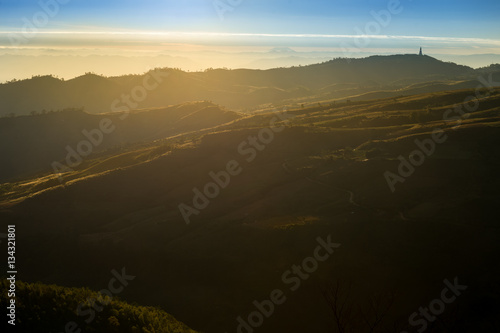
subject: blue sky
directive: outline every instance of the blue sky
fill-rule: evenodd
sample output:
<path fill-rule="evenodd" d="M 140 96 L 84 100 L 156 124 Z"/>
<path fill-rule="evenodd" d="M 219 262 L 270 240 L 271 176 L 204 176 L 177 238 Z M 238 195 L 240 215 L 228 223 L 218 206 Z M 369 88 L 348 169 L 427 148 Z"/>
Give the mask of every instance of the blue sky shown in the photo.
<path fill-rule="evenodd" d="M 369 12 L 387 9 L 389 0 L 314 0 L 310 1 L 288 0 L 234 0 L 232 3 L 241 3 L 231 10 L 224 13 L 224 20 L 220 19 L 214 5 L 215 0 L 70 0 L 65 4 L 60 4 L 60 10 L 43 29 L 72 30 L 90 29 L 168 31 L 197 31 L 263 33 L 354 34 L 354 27 L 364 28 L 365 24 L 373 19 Z M 401 0 L 402 12 L 393 16 L 389 25 L 384 29 L 383 33 L 393 35 L 410 35 L 423 36 L 500 38 L 500 0 L 488 0 L 479 2 L 452 0 Z M 15 0 L 0 0 L 0 29 L 5 30 L 19 30 L 23 25 L 23 17 L 29 19 L 41 9 L 39 1 Z M 219 0 L 219 4 L 224 3 L 231 7 L 230 0 Z M 50 3 L 57 0 L 40 0 L 44 3 Z"/>
<path fill-rule="evenodd" d="M 500 54 L 500 0 L 486 0 L 479 2 L 452 0 L 290 0 L 31 0 L 0 0 L 0 54 L 8 52 L 15 48 L 18 53 L 31 49 L 95 49 L 101 54 L 136 51 L 167 52 L 191 49 L 193 45 L 208 48 L 236 47 L 258 48 L 286 47 L 315 49 L 320 48 L 347 56 L 412 52 L 422 45 L 430 54 Z M 388 9 L 393 3 L 399 11 L 382 16 L 382 21 L 378 23 L 373 13 L 388 13 Z M 370 35 L 366 44 L 361 35 Z M 29 26 L 36 26 L 35 33 Z M 55 11 L 47 16 L 46 11 Z"/>

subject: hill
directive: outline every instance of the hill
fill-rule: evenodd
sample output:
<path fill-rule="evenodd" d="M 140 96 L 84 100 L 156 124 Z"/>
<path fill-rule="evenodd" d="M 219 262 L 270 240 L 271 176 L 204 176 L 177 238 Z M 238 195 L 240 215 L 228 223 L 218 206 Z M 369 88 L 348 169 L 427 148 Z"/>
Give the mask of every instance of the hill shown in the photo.
<path fill-rule="evenodd" d="M 428 327 L 428 332 L 483 332 L 497 326 L 500 309 L 497 260 L 500 235 L 495 211 L 498 195 L 500 89 L 484 87 L 368 100 L 336 102 L 322 101 L 314 105 L 288 109 L 287 113 L 262 111 L 198 132 L 186 132 L 177 135 L 89 158 L 84 165 L 61 175 L 61 181 L 49 173 L 2 185 L 0 220 L 3 225 L 15 223 L 24 240 L 17 259 L 23 263 L 23 280 L 74 286 L 85 285 L 98 290 L 114 266 L 140 273 L 140 283 L 130 285 L 120 297 L 127 301 L 162 307 L 194 329 L 210 332 L 237 331 L 238 317 L 247 318 L 255 309 L 254 301 L 263 302 L 276 288 L 285 291 L 286 299 L 258 330 L 262 332 L 327 332 L 337 325 L 327 296 L 330 286 L 338 284 L 350 318 L 342 318 L 354 332 L 369 332 L 362 319 L 384 315 L 377 328 L 381 331 L 415 329 L 407 322 L 410 315 L 442 294 L 444 280 L 456 279 L 469 288 Z M 313 254 L 319 236 L 341 244 L 331 257 L 300 281 L 300 288 L 292 291 L 281 276 Z M 235 161 L 241 169 L 225 181 L 212 178 Z M 180 209 L 181 204 L 197 207 L 187 223 Z M 205 206 L 196 201 L 197 189 L 205 195 Z M 388 311 L 378 303 L 394 299 Z M 168 153 L 149 153 L 170 146 Z M 478 95 L 477 104 L 470 104 L 470 97 Z"/>
<path fill-rule="evenodd" d="M 32 79 L 0 84 L 0 98 L 3 102 L 0 108 L 0 116 L 23 115 L 33 112 L 44 112 L 69 108 L 83 108 L 90 113 L 104 113 L 119 110 L 125 107 L 131 109 L 160 107 L 200 100 L 207 100 L 237 110 L 255 110 L 265 105 L 299 98 L 316 99 L 324 90 L 337 84 L 352 84 L 365 92 L 384 89 L 397 90 L 415 83 L 440 80 L 452 81 L 477 79 L 477 72 L 471 68 L 441 61 L 428 56 L 404 55 L 376 56 L 360 59 L 335 59 L 324 63 L 300 67 L 278 68 L 267 70 L 249 70 L 245 69 L 231 70 L 218 69 L 201 72 L 185 72 L 168 68 L 156 69 L 142 75 L 132 75 L 117 77 L 101 77 L 90 73 L 71 80 L 64 81 L 51 77 L 36 77 Z M 335 93 L 335 89 L 328 92 Z"/>
<path fill-rule="evenodd" d="M 58 161 L 67 166 L 73 162 L 77 164 L 86 160 L 87 155 L 94 153 L 111 152 L 118 153 L 126 147 L 169 137 L 174 137 L 179 134 L 211 128 L 239 119 L 241 115 L 221 108 L 209 102 L 193 102 L 180 105 L 160 108 L 94 115 L 89 114 L 80 109 L 72 109 L 39 115 L 4 118 L 0 119 L 0 155 L 6 159 L 0 166 L 0 181 L 8 181 L 16 178 L 29 176 L 34 173 L 54 170 L 53 163 Z M 106 124 L 104 130 L 102 124 Z"/>

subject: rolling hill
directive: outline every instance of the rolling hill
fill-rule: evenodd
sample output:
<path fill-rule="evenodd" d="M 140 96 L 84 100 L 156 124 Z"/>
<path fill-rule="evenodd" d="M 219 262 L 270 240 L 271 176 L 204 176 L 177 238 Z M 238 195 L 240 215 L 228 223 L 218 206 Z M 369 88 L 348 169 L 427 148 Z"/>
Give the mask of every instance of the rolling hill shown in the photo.
<path fill-rule="evenodd" d="M 382 309 L 373 305 L 376 300 L 394 299 L 377 328 L 381 331 L 411 330 L 407 317 L 440 295 L 444 279 L 457 280 L 469 287 L 435 322 L 429 323 L 428 332 L 466 332 L 489 331 L 499 325 L 500 297 L 497 260 L 500 235 L 495 210 L 498 199 L 500 88 L 484 87 L 480 89 L 462 89 L 382 98 L 339 101 L 322 100 L 314 105 L 242 115 L 205 102 L 130 113 L 129 118 L 137 117 L 127 133 L 139 144 L 120 146 L 120 151 L 104 151 L 88 157 L 84 163 L 58 176 L 49 172 L 0 185 L 0 218 L 2 225 L 15 223 L 23 241 L 18 256 L 23 265 L 22 280 L 69 286 L 87 286 L 98 291 L 114 267 L 124 267 L 138 277 L 120 296 L 124 301 L 160 307 L 197 330 L 207 332 L 236 332 L 239 317 L 246 318 L 255 310 L 255 301 L 262 302 L 276 289 L 285 290 L 286 299 L 259 328 L 259 332 L 330 332 L 337 324 L 326 296 L 332 284 L 343 285 L 341 292 L 352 317 L 343 319 L 355 332 L 369 332 L 361 316 L 376 317 Z M 330 236 L 340 247 L 292 292 L 281 276 L 310 255 L 317 245 L 317 238 Z M 179 205 L 196 206 L 196 189 L 203 192 L 214 176 L 227 168 L 234 160 L 240 168 L 216 193 L 204 192 L 209 203 L 185 220 Z M 65 113 L 7 119 L 36 123 Z M 159 123 L 170 132 L 148 138 L 142 136 Z M 111 117 L 119 114 L 92 116 L 79 111 L 77 123 L 93 117 Z M 186 124 L 173 127 L 169 114 L 176 114 L 174 124 Z M 426 83 L 411 89 L 428 89 Z M 470 104 L 472 96 L 479 96 L 476 103 Z M 14 133 L 2 141 L 13 140 Z M 146 126 L 141 120 L 152 119 Z"/>
<path fill-rule="evenodd" d="M 184 133 L 201 131 L 205 129 L 215 127 L 239 119 L 241 115 L 221 108 L 209 102 L 194 102 L 175 106 L 109 114 L 91 115 L 80 109 L 73 109 L 33 116 L 25 116 L 0 119 L 0 155 L 7 157 L 0 166 L 0 181 L 6 181 L 53 169 L 54 162 L 60 162 L 65 165 L 84 160 L 88 152 L 93 153 L 111 152 L 118 153 L 125 147 L 139 144 L 178 135 Z M 108 124 L 102 132 L 102 124 Z"/>
<path fill-rule="evenodd" d="M 67 108 L 83 108 L 90 113 L 105 113 L 124 109 L 151 108 L 202 100 L 210 100 L 217 104 L 241 111 L 256 110 L 267 104 L 293 103 L 295 99 L 313 100 L 330 98 L 324 96 L 325 91 L 339 99 L 371 91 L 403 89 L 412 84 L 440 80 L 450 83 L 466 80 L 477 80 L 478 70 L 452 63 L 447 63 L 428 56 L 403 55 L 376 56 L 360 59 L 336 59 L 319 64 L 300 67 L 278 68 L 267 70 L 255 70 L 241 69 L 235 70 L 213 69 L 202 72 L 186 72 L 166 68 L 162 69 L 158 68 L 142 75 L 130 75 L 118 77 L 101 77 L 91 73 L 66 81 L 47 76 L 0 84 L 0 116 L 25 115 L 31 112 L 43 113 L 53 110 L 61 110 Z M 352 84 L 358 91 L 345 94 L 329 89 L 337 84 Z M 498 69 L 491 67 L 490 72 L 498 72 Z"/>

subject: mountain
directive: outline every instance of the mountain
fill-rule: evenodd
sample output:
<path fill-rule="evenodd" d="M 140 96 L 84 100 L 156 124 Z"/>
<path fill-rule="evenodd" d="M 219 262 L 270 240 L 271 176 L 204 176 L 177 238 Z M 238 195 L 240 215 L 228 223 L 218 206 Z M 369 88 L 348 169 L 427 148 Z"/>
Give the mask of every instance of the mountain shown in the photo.
<path fill-rule="evenodd" d="M 145 70 L 161 66 L 167 66 L 173 68 L 183 68 L 186 70 L 199 70 L 204 67 L 185 56 L 164 55 L 150 56 L 143 56 L 137 53 L 129 53 L 121 55 L 107 55 L 85 54 L 85 50 L 80 50 L 79 53 L 64 55 L 55 50 L 43 50 L 46 52 L 32 52 L 38 55 L 27 55 L 18 53 L 12 54 L 0 54 L 0 83 L 15 78 L 28 78 L 34 75 L 43 75 L 56 74 L 61 77 L 70 78 L 79 76 L 85 72 L 105 73 L 108 76 L 113 76 L 122 75 L 125 68 L 127 73 L 143 73 Z"/>
<path fill-rule="evenodd" d="M 293 54 L 297 52 L 292 49 L 287 47 L 275 47 L 268 52 L 270 53 L 287 54 Z"/>
<path fill-rule="evenodd" d="M 478 68 L 490 65 L 491 64 L 496 64 L 500 63 L 500 54 L 483 54 L 463 55 L 441 54 L 435 55 L 445 61 L 449 61 L 458 63 L 466 65 L 474 68 Z"/>
<path fill-rule="evenodd" d="M 244 68 L 257 69 L 269 69 L 283 67 L 289 67 L 302 66 L 314 64 L 321 62 L 329 61 L 332 57 L 313 57 L 290 55 L 292 56 L 286 56 L 265 58 L 261 58 L 253 61 L 247 64 Z"/>
<path fill-rule="evenodd" d="M 292 68 L 278 68 L 267 70 L 249 70 L 245 69 L 231 70 L 218 69 L 201 72 L 187 72 L 171 69 L 157 69 L 141 75 L 132 75 L 108 78 L 89 74 L 70 80 L 64 81 L 51 77 L 39 77 L 0 85 L 0 116 L 19 115 L 52 110 L 84 107 L 88 113 L 103 113 L 126 107 L 132 109 L 158 107 L 200 100 L 207 100 L 237 110 L 256 110 L 266 104 L 280 103 L 284 100 L 300 98 L 315 100 L 325 87 L 341 83 L 355 84 L 361 87 L 372 86 L 371 90 L 388 88 L 399 89 L 414 83 L 439 80 L 455 81 L 469 79 L 476 79 L 476 71 L 469 67 L 443 62 L 428 56 L 404 55 L 376 56 L 360 59 L 335 59 L 324 63 Z"/>

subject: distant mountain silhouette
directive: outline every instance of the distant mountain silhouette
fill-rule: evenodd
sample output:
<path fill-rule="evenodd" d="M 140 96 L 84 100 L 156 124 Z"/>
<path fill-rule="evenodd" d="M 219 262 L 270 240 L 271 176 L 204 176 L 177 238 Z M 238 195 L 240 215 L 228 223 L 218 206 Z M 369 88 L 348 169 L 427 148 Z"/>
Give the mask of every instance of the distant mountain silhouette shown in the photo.
<path fill-rule="evenodd" d="M 323 63 L 300 67 L 278 68 L 267 70 L 252 70 L 246 69 L 232 70 L 218 69 L 201 72 L 188 72 L 172 69 L 157 69 L 162 73 L 161 83 L 142 98 L 131 108 L 142 108 L 159 107 L 199 100 L 210 100 L 218 104 L 237 109 L 254 108 L 262 104 L 279 102 L 286 99 L 313 97 L 326 87 L 341 83 L 348 83 L 360 86 L 375 86 L 372 90 L 387 86 L 395 88 L 403 88 L 411 84 L 427 81 L 476 79 L 477 71 L 469 67 L 441 61 L 429 56 L 407 55 L 393 55 L 391 56 L 375 56 L 359 59 L 336 59 Z M 143 75 L 131 75 L 107 78 L 92 74 L 87 74 L 70 80 L 64 81 L 48 76 L 7 83 L 0 85 L 0 116 L 28 114 L 33 111 L 39 112 L 74 107 L 84 107 L 88 113 L 100 113 L 113 111 L 112 103 L 144 85 L 145 78 L 154 72 L 150 72 Z"/>
<path fill-rule="evenodd" d="M 272 49 L 268 52 L 271 53 L 288 54 L 292 54 L 297 52 L 292 49 L 287 47 L 276 47 Z"/>
<path fill-rule="evenodd" d="M 253 69 L 269 69 L 283 67 L 288 67 L 309 65 L 318 63 L 326 61 L 330 61 L 331 57 L 314 57 L 300 56 L 293 54 L 287 54 L 273 53 L 274 57 L 264 57 L 253 61 L 248 63 L 246 67 Z"/>

